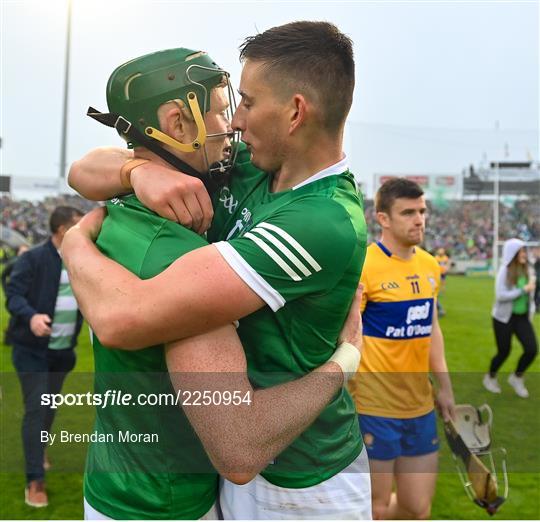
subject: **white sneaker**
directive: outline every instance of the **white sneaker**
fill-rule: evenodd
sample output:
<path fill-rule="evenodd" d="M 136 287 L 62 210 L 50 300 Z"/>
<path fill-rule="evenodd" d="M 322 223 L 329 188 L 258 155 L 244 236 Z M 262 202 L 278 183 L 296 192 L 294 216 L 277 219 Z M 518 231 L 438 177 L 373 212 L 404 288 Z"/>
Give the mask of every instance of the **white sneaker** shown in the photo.
<path fill-rule="evenodd" d="M 500 394 L 501 390 L 500 386 L 496 377 L 492 377 L 488 374 L 485 374 L 482 382 L 485 389 L 491 392 L 491 393 Z"/>
<path fill-rule="evenodd" d="M 524 398 L 529 398 L 529 393 L 525 386 L 523 377 L 518 377 L 513 373 L 508 376 L 508 382 L 513 388 L 515 392 L 519 397 Z"/>

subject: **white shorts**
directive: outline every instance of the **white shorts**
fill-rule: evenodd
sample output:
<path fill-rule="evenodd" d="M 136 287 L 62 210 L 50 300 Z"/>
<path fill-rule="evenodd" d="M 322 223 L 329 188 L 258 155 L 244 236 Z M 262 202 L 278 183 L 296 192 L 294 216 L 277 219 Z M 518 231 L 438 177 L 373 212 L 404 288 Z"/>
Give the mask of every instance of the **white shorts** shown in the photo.
<path fill-rule="evenodd" d="M 366 451 L 364 447 L 357 459 L 341 472 L 329 479 L 317 485 L 301 489 L 285 488 L 273 485 L 258 474 L 250 483 L 243 485 L 236 485 L 226 480 L 221 484 L 220 505 L 225 519 L 243 520 L 272 519 L 321 519 L 372 520 L 371 497 L 371 489 L 369 465 Z"/>
<path fill-rule="evenodd" d="M 101 513 L 96 510 L 84 499 L 84 520 L 114 520 L 109 517 Z M 218 520 L 218 515 L 215 502 L 212 508 L 199 520 Z"/>

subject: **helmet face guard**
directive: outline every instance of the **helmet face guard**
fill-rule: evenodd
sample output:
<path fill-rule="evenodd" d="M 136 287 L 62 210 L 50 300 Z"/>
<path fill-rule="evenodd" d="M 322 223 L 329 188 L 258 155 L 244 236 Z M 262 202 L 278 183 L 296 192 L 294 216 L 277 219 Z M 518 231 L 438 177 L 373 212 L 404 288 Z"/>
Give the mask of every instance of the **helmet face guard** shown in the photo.
<path fill-rule="evenodd" d="M 228 157 L 216 162 L 210 164 L 206 153 L 206 149 L 203 150 L 207 167 L 211 176 L 221 173 L 227 173 L 231 170 L 235 163 L 238 150 L 238 145 L 240 141 L 240 132 L 232 130 L 230 132 L 206 134 L 206 140 L 217 139 L 222 139 L 226 136 L 229 136 L 230 146 L 230 152 Z M 226 119 L 231 122 L 237 107 L 234 89 L 231 84 L 229 72 L 221 70 L 225 84 L 228 103 L 226 111 Z M 206 101 L 210 99 L 210 94 L 204 85 L 196 82 L 192 77 L 192 73 L 195 73 L 197 69 L 208 69 L 199 65 L 190 65 L 187 71 L 187 77 L 194 85 L 198 85 L 205 93 L 204 114 L 211 108 L 206 106 Z"/>
<path fill-rule="evenodd" d="M 460 480 L 468 497 L 476 504 L 485 509 L 490 515 L 494 514 L 508 497 L 508 479 L 506 465 L 506 452 L 503 448 L 491 449 L 491 429 L 493 418 L 491 408 L 486 404 L 476 408 L 468 404 L 456 405 L 456 422 L 451 420 L 445 423 L 445 434 L 454 459 Z M 501 473 L 497 474 L 493 452 L 498 452 L 501 456 Z M 501 495 L 499 480 L 502 476 L 504 490 Z M 487 415 L 487 421 L 481 417 L 484 411 Z"/>
<path fill-rule="evenodd" d="M 109 79 L 107 87 L 107 101 L 110 112 L 122 117 L 149 139 L 183 153 L 202 151 L 208 171 L 211 176 L 226 174 L 231 170 L 235 160 L 239 133 L 231 132 L 212 134 L 207 133 L 204 117 L 210 109 L 210 98 L 212 89 L 220 87 L 225 88 L 228 100 L 227 117 L 231 120 L 236 107 L 234 92 L 229 80 L 230 75 L 216 64 L 206 53 L 182 48 L 153 53 L 133 60 L 122 65 L 115 70 Z M 161 131 L 157 114 L 160 106 L 168 102 L 175 102 L 182 108 L 189 108 L 197 129 L 197 135 L 191 143 L 181 143 Z M 214 165 L 209 165 L 205 144 L 207 140 L 223 139 L 229 137 L 232 152 Z M 119 133 L 128 143 L 128 147 L 147 146 L 147 141 L 135 138 L 124 133 Z"/>
<path fill-rule="evenodd" d="M 187 92 L 187 99 L 188 105 L 197 127 L 197 136 L 192 142 L 187 144 L 181 143 L 157 129 L 148 125 L 144 130 L 146 135 L 182 152 L 193 152 L 199 150 L 203 152 L 207 170 L 212 175 L 224 174 L 231 170 L 235 162 L 241 134 L 237 131 L 229 131 L 221 133 L 207 133 L 204 116 L 210 109 L 210 102 L 211 94 L 203 82 L 199 83 L 195 78 L 200 71 L 212 74 L 216 73 L 216 69 L 194 64 L 186 68 L 186 77 L 193 88 Z M 207 140 L 223 139 L 229 137 L 230 145 L 230 153 L 228 157 L 210 164 L 205 146 Z M 231 123 L 236 107 L 236 101 L 234 91 L 231 85 L 229 73 L 223 70 L 217 70 L 221 77 L 221 82 L 215 88 L 222 86 L 225 90 L 228 103 L 226 111 L 226 119 Z M 169 100 L 178 103 L 182 109 L 185 105 L 182 100 Z M 196 88 L 202 92 L 201 100 L 198 99 Z"/>

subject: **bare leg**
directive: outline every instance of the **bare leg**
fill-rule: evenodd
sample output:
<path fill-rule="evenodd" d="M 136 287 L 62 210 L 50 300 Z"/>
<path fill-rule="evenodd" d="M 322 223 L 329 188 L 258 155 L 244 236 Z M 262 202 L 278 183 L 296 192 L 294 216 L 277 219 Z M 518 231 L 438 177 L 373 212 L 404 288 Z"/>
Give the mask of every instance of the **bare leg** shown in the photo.
<path fill-rule="evenodd" d="M 372 494 L 372 501 L 373 519 L 378 520 L 384 520 L 388 518 L 388 512 L 392 491 L 394 472 L 394 468 L 395 460 L 380 460 L 370 459 L 371 482 Z"/>
<path fill-rule="evenodd" d="M 431 512 L 431 505 L 435 489 L 437 474 L 438 451 L 429 454 L 415 457 L 399 457 L 396 461 L 395 471 L 396 493 L 392 495 L 387 514 L 390 519 L 429 519 Z"/>

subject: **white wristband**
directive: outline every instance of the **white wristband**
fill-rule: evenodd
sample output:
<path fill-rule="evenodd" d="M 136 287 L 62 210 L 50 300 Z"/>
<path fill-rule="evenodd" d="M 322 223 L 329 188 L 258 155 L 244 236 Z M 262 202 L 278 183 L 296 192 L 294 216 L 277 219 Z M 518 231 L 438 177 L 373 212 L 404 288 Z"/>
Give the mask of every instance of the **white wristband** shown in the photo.
<path fill-rule="evenodd" d="M 344 385 L 347 384 L 348 380 L 356 373 L 361 359 L 360 351 L 353 345 L 347 342 L 344 342 L 339 345 L 329 361 L 332 361 L 338 364 L 343 372 L 344 376 Z"/>

